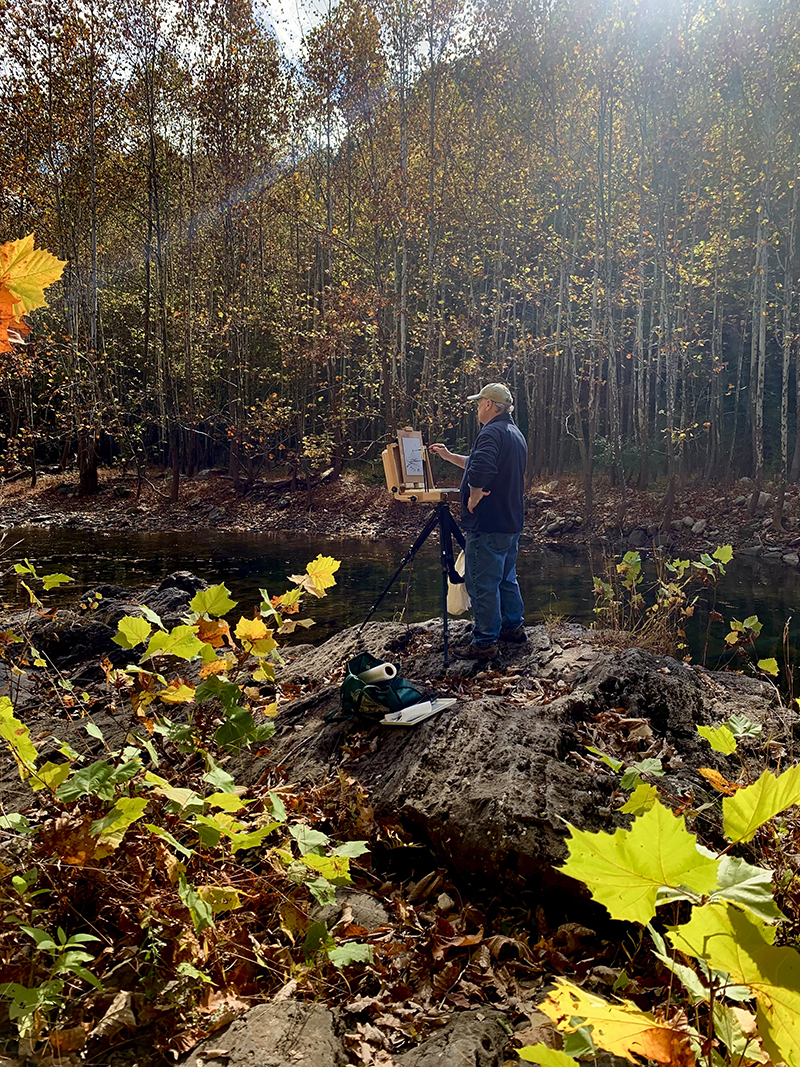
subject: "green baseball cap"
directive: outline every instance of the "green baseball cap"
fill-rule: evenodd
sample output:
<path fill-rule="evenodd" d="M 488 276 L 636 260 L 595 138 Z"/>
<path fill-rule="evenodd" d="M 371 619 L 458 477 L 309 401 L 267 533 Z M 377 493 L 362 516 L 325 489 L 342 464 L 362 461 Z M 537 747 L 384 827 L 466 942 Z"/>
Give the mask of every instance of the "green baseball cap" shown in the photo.
<path fill-rule="evenodd" d="M 489 399 L 495 403 L 506 406 L 513 406 L 513 401 L 512 394 L 506 385 L 499 383 L 491 383 L 484 386 L 479 393 L 468 396 L 467 400 Z"/>

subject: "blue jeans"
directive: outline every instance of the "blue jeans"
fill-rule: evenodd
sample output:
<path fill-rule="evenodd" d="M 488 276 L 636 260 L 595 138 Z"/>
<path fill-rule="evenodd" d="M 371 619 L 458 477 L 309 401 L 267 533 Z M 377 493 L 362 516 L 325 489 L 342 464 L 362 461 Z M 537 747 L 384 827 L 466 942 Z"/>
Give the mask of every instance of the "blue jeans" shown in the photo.
<path fill-rule="evenodd" d="M 520 534 L 488 533 L 465 531 L 465 584 L 471 600 L 474 623 L 472 640 L 475 645 L 486 646 L 495 644 L 501 630 L 515 631 L 523 622 L 524 607 L 516 576 L 516 561 Z"/>

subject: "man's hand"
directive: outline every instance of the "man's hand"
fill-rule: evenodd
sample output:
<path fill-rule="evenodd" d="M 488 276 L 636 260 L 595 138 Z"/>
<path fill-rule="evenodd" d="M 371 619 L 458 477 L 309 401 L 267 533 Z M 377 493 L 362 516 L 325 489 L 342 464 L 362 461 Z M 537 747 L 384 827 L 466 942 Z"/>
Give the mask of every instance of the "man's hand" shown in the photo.
<path fill-rule="evenodd" d="M 428 446 L 428 452 L 434 455 L 438 455 L 445 460 L 463 469 L 466 465 L 467 457 L 462 455 L 456 454 L 450 451 L 444 443 L 435 443 Z"/>
<path fill-rule="evenodd" d="M 470 492 L 469 499 L 467 503 L 468 511 L 472 514 L 477 506 L 484 497 L 491 495 L 491 491 L 484 490 L 483 488 L 470 486 Z"/>
<path fill-rule="evenodd" d="M 428 451 L 433 454 L 441 456 L 444 460 L 449 460 L 452 454 L 444 443 L 433 443 L 428 446 Z"/>

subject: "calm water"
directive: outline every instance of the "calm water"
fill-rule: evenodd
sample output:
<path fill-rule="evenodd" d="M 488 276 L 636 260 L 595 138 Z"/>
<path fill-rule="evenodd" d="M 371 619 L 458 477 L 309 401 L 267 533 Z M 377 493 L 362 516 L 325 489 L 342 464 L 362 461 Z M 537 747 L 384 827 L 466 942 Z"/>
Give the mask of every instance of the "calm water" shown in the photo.
<path fill-rule="evenodd" d="M 62 570 L 76 579 L 70 587 L 48 593 L 52 603 L 68 603 L 84 590 L 101 583 L 112 583 L 136 590 L 177 570 L 189 570 L 212 582 L 224 582 L 245 611 L 258 602 L 260 587 L 274 595 L 288 588 L 287 575 L 304 571 L 306 563 L 320 553 L 342 560 L 336 585 L 325 599 L 305 604 L 317 624 L 312 634 L 315 640 L 330 636 L 339 629 L 362 621 L 394 572 L 407 549 L 408 543 L 378 543 L 357 539 L 321 539 L 302 535 L 233 534 L 202 531 L 187 533 L 89 533 L 73 530 L 48 530 L 32 527 L 10 531 L 7 543 L 21 542 L 9 557 L 12 562 L 27 556 L 42 572 Z M 784 624 L 794 615 L 790 630 L 793 645 L 800 645 L 800 571 L 780 563 L 769 563 L 742 556 L 733 560 L 718 588 L 717 608 L 726 620 L 757 614 L 764 628 L 756 650 L 760 656 L 779 654 Z M 546 614 L 557 614 L 588 625 L 593 620 L 592 567 L 586 550 L 533 546 L 520 549 L 518 572 L 529 624 L 541 621 Z M 441 575 L 435 534 L 416 557 L 407 589 L 408 569 L 400 576 L 375 617 L 381 619 L 399 618 L 408 599 L 409 620 L 418 621 L 441 614 Z M 701 653 L 708 611 L 701 606 L 690 624 L 689 637 L 695 659 Z M 7 572 L 1 583 L 5 606 L 24 604 L 24 593 L 14 575 Z M 726 628 L 720 622 L 712 628 L 717 637 L 710 649 L 717 656 Z"/>

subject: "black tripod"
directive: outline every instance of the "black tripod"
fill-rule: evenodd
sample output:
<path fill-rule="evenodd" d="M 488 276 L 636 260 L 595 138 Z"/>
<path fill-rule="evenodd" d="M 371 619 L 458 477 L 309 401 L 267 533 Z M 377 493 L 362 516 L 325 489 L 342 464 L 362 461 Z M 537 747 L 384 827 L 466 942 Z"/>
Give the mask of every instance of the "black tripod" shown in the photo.
<path fill-rule="evenodd" d="M 447 599 L 448 591 L 448 580 L 453 584 L 461 584 L 465 579 L 455 571 L 453 546 L 452 542 L 453 536 L 463 549 L 465 541 L 462 533 L 452 516 L 448 504 L 440 501 L 436 506 L 423 529 L 367 615 L 359 630 L 361 632 L 380 605 L 407 564 L 412 561 L 433 530 L 438 526 L 440 546 L 440 559 L 442 574 L 442 603 L 444 666 L 448 666 L 449 660 Z"/>

